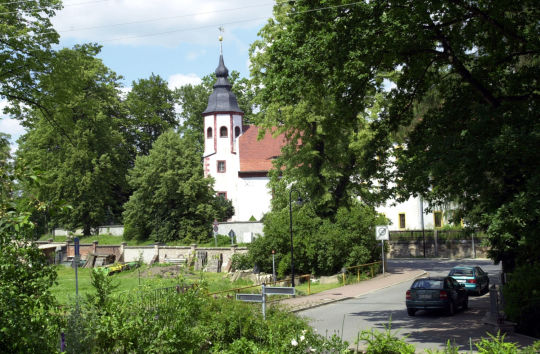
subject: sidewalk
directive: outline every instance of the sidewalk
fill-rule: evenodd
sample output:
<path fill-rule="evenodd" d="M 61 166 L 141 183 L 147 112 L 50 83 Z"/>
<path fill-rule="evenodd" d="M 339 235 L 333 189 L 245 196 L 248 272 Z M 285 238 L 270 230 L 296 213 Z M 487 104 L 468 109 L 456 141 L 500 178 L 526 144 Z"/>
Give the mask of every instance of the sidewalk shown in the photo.
<path fill-rule="evenodd" d="M 276 302 L 287 308 L 292 312 L 296 312 L 315 307 L 324 305 L 335 302 L 357 297 L 368 293 L 404 282 L 410 281 L 427 273 L 422 270 L 416 270 L 404 268 L 396 268 L 388 270 L 384 275 L 379 275 L 371 279 L 354 284 L 344 286 L 305 296 L 291 297 Z"/>

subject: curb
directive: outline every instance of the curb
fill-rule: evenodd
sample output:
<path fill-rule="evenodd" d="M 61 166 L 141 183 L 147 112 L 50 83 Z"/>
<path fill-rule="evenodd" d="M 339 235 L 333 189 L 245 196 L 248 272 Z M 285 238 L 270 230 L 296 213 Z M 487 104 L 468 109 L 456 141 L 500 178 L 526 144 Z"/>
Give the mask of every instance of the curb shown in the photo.
<path fill-rule="evenodd" d="M 372 293 L 376 291 L 396 285 L 405 282 L 412 280 L 425 275 L 428 272 L 424 271 L 421 274 L 413 276 L 403 280 L 395 282 L 391 284 L 369 291 L 363 293 L 355 296 L 349 296 L 341 298 L 324 301 L 312 305 L 308 304 L 305 306 L 301 306 L 290 311 L 293 313 L 299 312 L 304 310 L 318 307 L 329 304 L 347 300 L 350 299 L 358 298 L 364 295 Z"/>

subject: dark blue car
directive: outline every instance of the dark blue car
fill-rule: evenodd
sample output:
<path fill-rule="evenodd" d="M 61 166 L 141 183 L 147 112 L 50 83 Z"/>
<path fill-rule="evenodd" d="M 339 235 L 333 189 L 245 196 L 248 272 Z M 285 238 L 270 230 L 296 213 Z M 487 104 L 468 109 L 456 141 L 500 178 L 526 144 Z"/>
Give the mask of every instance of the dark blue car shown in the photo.
<path fill-rule="evenodd" d="M 458 307 L 464 309 L 468 309 L 468 294 L 464 287 L 451 277 L 432 277 L 416 279 L 406 293 L 406 302 L 407 312 L 409 316 L 414 316 L 417 310 L 443 310 L 449 315 L 453 315 Z"/>

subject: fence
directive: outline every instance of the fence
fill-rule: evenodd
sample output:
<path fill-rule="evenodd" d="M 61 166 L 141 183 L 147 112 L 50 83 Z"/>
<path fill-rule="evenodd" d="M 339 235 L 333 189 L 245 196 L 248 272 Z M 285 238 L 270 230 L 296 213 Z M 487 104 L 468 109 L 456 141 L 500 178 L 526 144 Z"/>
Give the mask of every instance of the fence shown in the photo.
<path fill-rule="evenodd" d="M 343 285 L 356 283 L 362 280 L 371 277 L 372 279 L 375 275 L 380 273 L 382 264 L 380 261 L 376 262 L 360 265 L 343 268 L 341 277 Z M 366 273 L 366 268 L 368 270 Z M 356 275 L 356 277 L 353 276 Z"/>

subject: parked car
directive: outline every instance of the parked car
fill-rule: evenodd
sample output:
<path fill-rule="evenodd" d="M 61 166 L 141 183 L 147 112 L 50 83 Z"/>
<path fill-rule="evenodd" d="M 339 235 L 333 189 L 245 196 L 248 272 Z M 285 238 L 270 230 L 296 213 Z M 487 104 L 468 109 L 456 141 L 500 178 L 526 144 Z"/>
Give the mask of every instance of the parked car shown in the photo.
<path fill-rule="evenodd" d="M 489 277 L 487 273 L 483 271 L 480 267 L 476 266 L 456 266 L 450 270 L 448 275 L 457 280 L 461 284 L 463 284 L 468 292 L 480 295 L 485 291 L 486 293 L 489 289 Z"/>
<path fill-rule="evenodd" d="M 459 306 L 464 310 L 468 308 L 468 294 L 464 287 L 451 277 L 446 277 L 432 277 L 416 279 L 406 293 L 406 302 L 407 312 L 409 316 L 414 316 L 417 310 L 444 310 L 449 315 L 453 315 Z"/>

